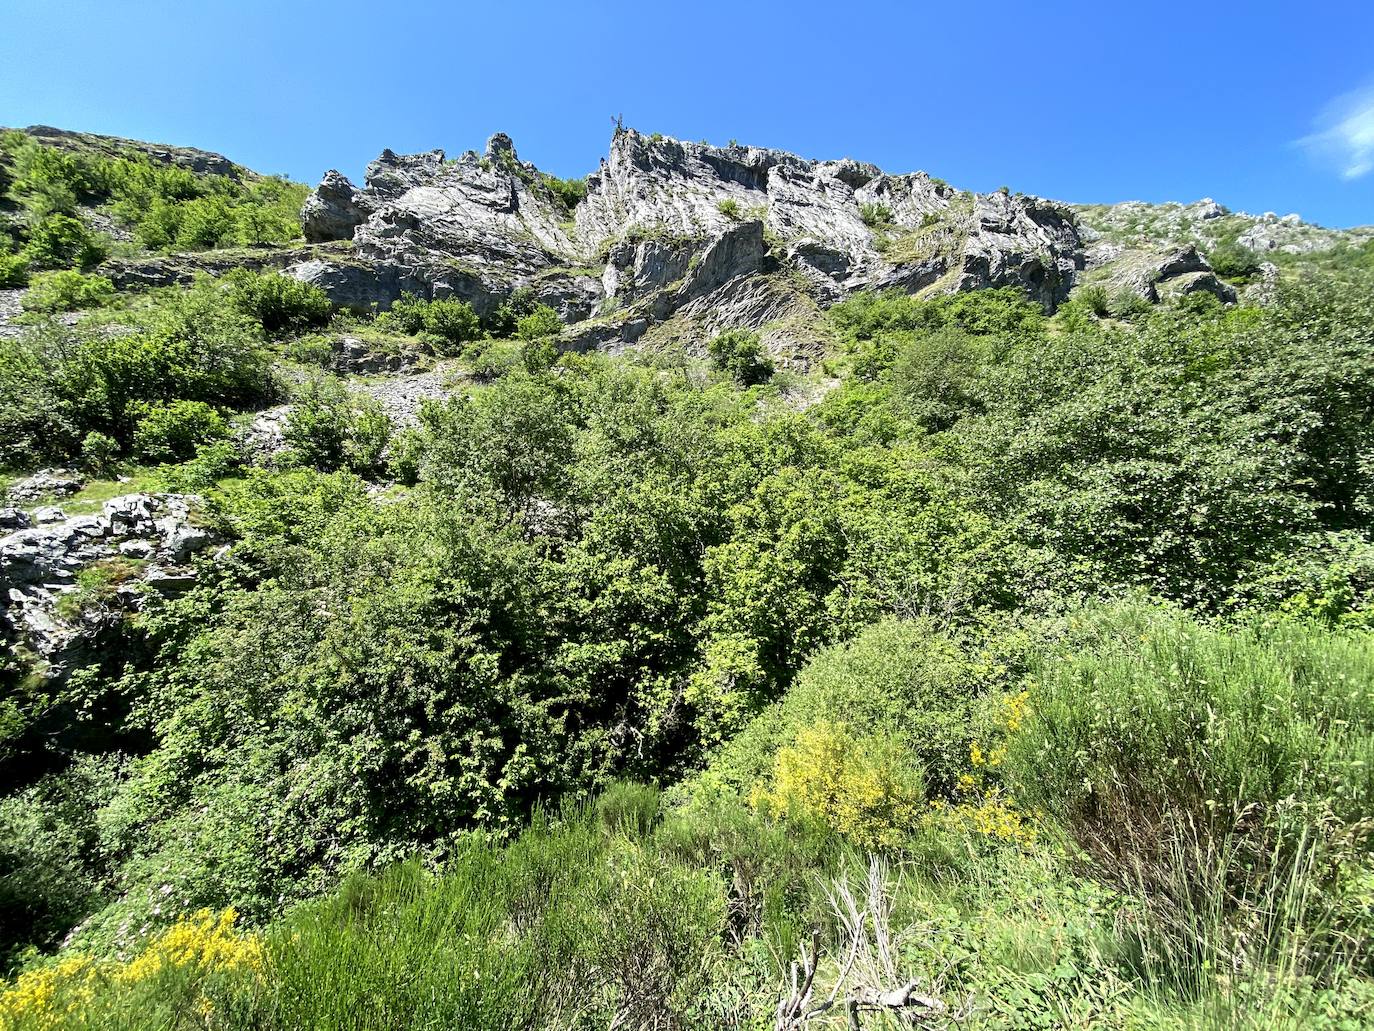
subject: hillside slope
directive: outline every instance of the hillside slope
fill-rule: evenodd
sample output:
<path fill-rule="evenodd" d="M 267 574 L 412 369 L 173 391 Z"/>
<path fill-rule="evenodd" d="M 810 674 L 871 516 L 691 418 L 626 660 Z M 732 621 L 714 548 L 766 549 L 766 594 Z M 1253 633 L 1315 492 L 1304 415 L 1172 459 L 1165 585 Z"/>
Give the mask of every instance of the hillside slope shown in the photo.
<path fill-rule="evenodd" d="M 1374 1024 L 1374 255 L 1368 234 L 1230 214 L 1208 204 L 1082 210 L 1007 193 L 973 197 L 925 175 L 618 132 L 603 168 L 583 182 L 545 178 L 498 135 L 483 154 L 381 155 L 359 188 L 332 172 L 315 192 L 194 151 L 42 130 L 0 133 L 0 511 L 0 1028 L 195 1031 L 528 1029 L 1223 1028 L 1342 1031 Z"/>

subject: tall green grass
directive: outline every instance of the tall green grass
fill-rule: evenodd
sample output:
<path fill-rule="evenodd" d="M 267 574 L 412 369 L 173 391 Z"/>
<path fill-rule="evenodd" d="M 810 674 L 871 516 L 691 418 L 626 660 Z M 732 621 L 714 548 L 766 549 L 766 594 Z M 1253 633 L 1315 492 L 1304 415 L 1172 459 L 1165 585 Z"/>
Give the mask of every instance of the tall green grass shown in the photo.
<path fill-rule="evenodd" d="M 1129 604 L 1092 614 L 1063 648 L 1041 664 L 1031 690 L 1031 716 L 1009 747 L 1006 766 L 1021 799 L 1041 807 L 1082 849 L 1083 869 L 1139 901 L 1136 913 L 1120 931 L 1136 969 L 1149 988 L 1214 1013 L 1209 1022 L 1262 1014 L 1270 1026 L 1316 1018 L 1302 1008 L 1374 971 L 1370 946 L 1374 922 L 1374 866 L 1370 854 L 1374 793 L 1374 638 L 1285 621 L 1226 627 L 1202 624 L 1174 611 Z"/>

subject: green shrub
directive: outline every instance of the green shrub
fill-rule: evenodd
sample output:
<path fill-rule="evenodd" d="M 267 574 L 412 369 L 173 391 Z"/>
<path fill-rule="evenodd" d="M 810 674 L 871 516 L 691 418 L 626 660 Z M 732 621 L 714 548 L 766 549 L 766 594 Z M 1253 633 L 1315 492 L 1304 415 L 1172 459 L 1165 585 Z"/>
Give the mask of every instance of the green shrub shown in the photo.
<path fill-rule="evenodd" d="M 534 369 L 539 369 L 549 354 L 549 348 L 543 340 L 522 344 L 500 340 L 480 339 L 471 343 L 460 352 L 460 358 L 478 381 L 487 382 L 499 379 L 529 361 Z"/>
<path fill-rule="evenodd" d="M 202 401 L 224 410 L 252 406 L 271 399 L 276 389 L 257 324 L 233 307 L 217 284 L 210 280 L 191 289 L 158 293 L 155 304 L 130 309 L 124 331 L 111 332 L 107 326 L 40 324 L 20 338 L 0 340 L 0 452 L 14 447 L 57 460 L 78 456 L 82 438 L 93 430 L 116 440 L 122 450 L 131 447 L 143 404 L 161 404 L 177 400 Z"/>
<path fill-rule="evenodd" d="M 635 839 L 647 837 L 657 823 L 661 814 L 661 796 L 657 787 L 622 781 L 609 786 L 595 799 L 594 810 L 597 818 L 603 827 L 613 834 L 622 834 Z"/>
<path fill-rule="evenodd" d="M 543 182 L 568 211 L 572 211 L 585 197 L 587 193 L 587 185 L 585 179 L 563 179 L 547 174 L 543 174 Z"/>
<path fill-rule="evenodd" d="M 144 404 L 138 408 L 138 421 L 133 440 L 133 448 L 140 457 L 151 462 L 175 462 L 191 459 L 202 445 L 228 437 L 229 430 L 224 418 L 209 404 L 199 401 L 180 400 L 162 404 Z"/>
<path fill-rule="evenodd" d="M 563 323 L 554 308 L 539 303 L 533 311 L 517 320 L 516 338 L 529 341 L 557 335 L 563 328 Z"/>
<path fill-rule="evenodd" d="M 911 416 L 932 433 L 953 427 L 960 419 L 980 413 L 985 407 L 984 392 L 988 349 L 985 339 L 971 335 L 955 326 L 912 335 L 909 341 L 899 348 L 892 362 L 890 375 L 893 391 Z"/>
<path fill-rule="evenodd" d="M 217 439 L 197 446 L 194 457 L 178 465 L 164 466 L 159 472 L 162 489 L 186 493 L 204 492 L 225 479 L 239 473 L 243 465 L 243 457 L 237 444 L 232 439 Z"/>
<path fill-rule="evenodd" d="M 717 208 L 720 213 L 730 220 L 739 221 L 742 217 L 742 210 L 737 200 L 733 198 L 727 198 L 717 202 Z"/>
<path fill-rule="evenodd" d="M 29 278 L 28 271 L 28 260 L 21 255 L 10 255 L 0 254 L 0 288 L 16 288 L 26 286 Z"/>
<path fill-rule="evenodd" d="M 336 353 L 329 338 L 324 335 L 312 334 L 293 339 L 286 348 L 285 353 L 289 360 L 302 364 L 327 369 L 334 364 Z"/>
<path fill-rule="evenodd" d="M 96 475 L 108 475 L 114 470 L 119 452 L 119 445 L 114 439 L 96 430 L 87 434 L 81 443 L 81 457 L 83 465 Z"/>
<path fill-rule="evenodd" d="M 375 399 L 351 392 L 339 379 L 329 376 L 316 376 L 307 381 L 297 393 L 285 428 L 285 438 L 300 462 L 326 471 L 346 468 L 361 475 L 373 475 L 383 467 L 383 454 L 393 432 L 393 424 Z"/>
<path fill-rule="evenodd" d="M 37 274 L 31 281 L 29 291 L 24 298 L 24 307 L 28 310 L 44 312 L 61 312 L 102 306 L 113 298 L 115 291 L 112 282 L 106 277 L 95 275 L 85 275 L 72 269 Z"/>
<path fill-rule="evenodd" d="M 874 202 L 860 204 L 860 216 L 865 225 L 871 228 L 875 228 L 892 224 L 892 210 L 886 205 Z"/>
<path fill-rule="evenodd" d="M 1022 791 L 1061 816 L 1085 845 L 1129 845 L 1122 828 L 1157 829 L 1174 813 L 1200 828 L 1234 826 L 1252 806 L 1276 816 L 1279 803 L 1330 805 L 1334 816 L 1350 821 L 1362 819 L 1374 804 L 1374 772 L 1357 760 L 1374 741 L 1374 643 L 1360 637 L 1345 638 L 1298 625 L 1256 626 L 1229 630 L 1200 625 L 1183 614 L 1135 606 L 1090 614 L 1072 654 L 1045 659 L 1035 676 L 1031 716 L 1007 760 L 1018 770 Z"/>
<path fill-rule="evenodd" d="M 533 289 L 527 286 L 515 289 L 504 302 L 488 315 L 485 321 L 485 327 L 491 336 L 497 338 L 515 337 L 520 319 L 533 314 L 541 305 Z"/>
<path fill-rule="evenodd" d="M 1003 333 L 1033 336 L 1043 334 L 1046 319 L 1039 305 L 1029 301 L 1020 291 L 1010 288 L 957 293 L 929 298 L 921 298 L 896 292 L 858 294 L 830 308 L 829 317 L 840 332 L 856 341 L 874 340 L 896 332 L 936 329 L 952 325 L 975 335 Z"/>
<path fill-rule="evenodd" d="M 1263 260 L 1255 251 L 1238 243 L 1234 240 L 1225 240 L 1210 250 L 1207 255 L 1208 260 L 1216 274 L 1224 278 L 1244 282 L 1259 273 Z"/>
<path fill-rule="evenodd" d="M 1151 313 L 1155 307 L 1147 300 L 1139 294 L 1129 289 L 1124 289 L 1117 292 L 1110 300 L 1109 306 L 1110 314 L 1119 319 L 1132 319 Z"/>
<path fill-rule="evenodd" d="M 1075 292 L 1074 299 L 1082 305 L 1095 316 L 1100 318 L 1107 317 L 1111 312 L 1111 304 L 1109 295 L 1105 287 L 1098 285 L 1089 285 L 1081 288 Z"/>
<path fill-rule="evenodd" d="M 765 355 L 758 334 L 743 330 L 730 330 L 715 337 L 708 343 L 708 354 L 715 368 L 728 375 L 740 385 L 747 387 L 765 382 L 771 377 L 774 367 L 771 359 Z"/>
<path fill-rule="evenodd" d="M 1058 818 L 1109 879 L 1142 889 L 1215 900 L 1217 921 L 1228 917 L 1237 906 L 1263 905 L 1272 885 L 1303 877 L 1309 892 L 1335 892 L 1342 865 L 1367 847 L 1369 814 L 1374 808 L 1374 690 L 1374 645 L 1364 636 L 1337 636 L 1308 625 L 1259 623 L 1228 629 L 1198 623 L 1181 613 L 1135 605 L 1088 613 L 1067 646 L 1041 663 L 1031 687 L 1031 714 L 1010 744 L 1005 765 L 1023 797 Z"/>
<path fill-rule="evenodd" d="M 767 778 L 781 749 L 795 743 L 799 735 L 828 727 L 836 739 L 870 739 L 885 755 L 893 741 L 920 767 L 926 790 L 933 798 L 953 799 L 959 777 L 969 769 L 970 746 L 979 732 L 980 698 L 1002 682 L 996 666 L 976 648 L 936 629 L 930 621 L 887 621 L 865 629 L 851 641 L 822 649 L 811 658 L 783 700 L 762 715 L 725 747 L 715 765 L 714 777 L 724 777 L 744 795 Z"/>
<path fill-rule="evenodd" d="M 458 345 L 477 338 L 481 332 L 480 322 L 470 303 L 454 298 L 443 298 L 429 302 L 423 322 L 425 332 L 436 335 L 451 344 Z"/>
<path fill-rule="evenodd" d="M 86 755 L 77 757 L 67 770 L 44 776 L 0 800 L 0 944 L 0 974 L 9 977 L 31 956 L 24 955 L 26 949 L 48 950 L 57 946 L 68 929 L 98 906 L 102 868 L 97 810 L 108 802 L 118 780 L 119 762 Z M 0 1008 L 0 1019 L 8 1015 Z"/>
<path fill-rule="evenodd" d="M 33 266 L 40 268 L 90 268 L 106 258 L 108 251 L 104 241 L 89 230 L 78 220 L 63 214 L 52 214 L 32 229 L 23 256 Z"/>
<path fill-rule="evenodd" d="M 394 303 L 391 310 L 377 317 L 381 325 L 393 325 L 410 334 L 424 334 L 434 339 L 443 353 L 453 353 L 455 346 L 478 339 L 481 335 L 481 323 L 471 305 L 455 298 L 448 298 L 426 301 L 407 293 Z"/>
<path fill-rule="evenodd" d="M 1022 797 L 1063 823 L 1103 876 L 1147 898 L 1166 962 L 1187 974 L 1247 940 L 1251 962 L 1298 934 L 1319 936 L 1318 957 L 1360 959 L 1341 945 L 1374 929 L 1346 894 L 1368 875 L 1369 820 L 1374 808 L 1374 643 L 1365 635 L 1340 636 L 1311 625 L 1262 623 L 1229 628 L 1204 625 L 1179 612 L 1129 605 L 1088 613 L 1069 643 L 1040 662 L 1030 686 L 1030 714 L 1009 745 L 1004 765 Z"/>
<path fill-rule="evenodd" d="M 297 214 L 308 190 L 305 186 L 270 177 L 204 175 L 134 153 L 114 158 L 97 152 L 76 153 L 60 148 L 46 146 L 18 132 L 4 148 L 16 174 L 8 192 L 28 213 L 31 222 L 41 223 L 56 215 L 74 216 L 78 204 L 108 204 L 115 219 L 132 229 L 140 244 L 155 249 L 192 249 L 240 244 L 251 245 L 286 242 L 300 236 Z M 74 262 L 44 259 L 48 267 L 69 267 Z M 85 267 L 95 259 L 80 262 Z"/>
<path fill-rule="evenodd" d="M 258 320 L 267 334 L 273 337 L 303 333 L 327 325 L 332 313 L 332 306 L 326 294 L 319 288 L 279 273 L 239 270 L 229 276 L 232 301 L 238 309 Z"/>
<path fill-rule="evenodd" d="M 236 218 L 229 201 L 224 196 L 210 195 L 186 201 L 179 209 L 177 223 L 176 242 L 179 247 L 190 250 L 212 249 L 236 241 Z"/>
<path fill-rule="evenodd" d="M 536 375 L 549 371 L 558 360 L 560 353 L 555 341 L 549 337 L 540 337 L 525 342 L 521 349 L 521 363 L 529 374 Z"/>

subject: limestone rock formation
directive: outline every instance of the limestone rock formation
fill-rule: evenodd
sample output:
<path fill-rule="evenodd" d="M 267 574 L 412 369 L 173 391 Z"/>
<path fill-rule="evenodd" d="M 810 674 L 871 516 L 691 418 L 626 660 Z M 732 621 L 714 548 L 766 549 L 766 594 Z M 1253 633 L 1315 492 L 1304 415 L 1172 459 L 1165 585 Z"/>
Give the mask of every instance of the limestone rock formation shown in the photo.
<path fill-rule="evenodd" d="M 401 293 L 466 299 L 481 313 L 490 312 L 517 288 L 526 287 L 573 325 L 564 343 L 572 348 L 631 342 L 680 313 L 690 318 L 714 312 L 713 325 L 757 327 L 862 289 L 953 290 L 1013 285 L 1050 309 L 1065 297 L 1084 261 L 1072 214 L 1060 206 L 1026 196 L 965 194 L 922 173 L 895 176 L 854 160 L 816 161 L 765 148 L 700 144 L 618 130 L 606 159 L 586 181 L 586 197 L 570 211 L 537 168 L 521 160 L 508 136 L 494 135 L 481 156 L 472 151 L 449 161 L 441 150 L 405 156 L 386 151 L 368 167 L 362 189 L 331 170 L 301 212 L 304 231 L 310 241 L 352 241 L 348 258 L 313 255 L 287 271 L 324 289 L 337 304 L 360 310 L 388 307 Z"/>
<path fill-rule="evenodd" d="M 63 497 L 80 491 L 84 485 L 84 480 L 78 472 L 65 469 L 42 469 L 10 485 L 7 492 L 8 501 L 15 504 L 36 501 L 46 498 Z"/>
<path fill-rule="evenodd" d="M 1236 300 L 1235 289 L 1217 277 L 1196 246 L 1190 245 L 1152 249 L 1130 250 L 1108 244 L 1093 247 L 1089 252 L 1087 282 L 1102 286 L 1112 294 L 1129 293 L 1152 303 L 1158 302 L 1162 297 L 1201 292 L 1209 293 L 1228 304 Z"/>
<path fill-rule="evenodd" d="M 8 624 L 8 634 L 44 660 L 48 677 L 59 677 L 87 659 L 96 640 L 119 620 L 121 612 L 139 608 L 147 589 L 165 595 L 180 593 L 195 583 L 195 572 L 187 563 L 212 543 L 212 535 L 194 522 L 191 513 L 197 498 L 174 494 L 132 494 L 111 499 L 104 504 L 102 514 L 66 517 L 56 510 L 32 518 L 20 509 L 0 509 L 0 528 L 10 531 L 0 538 L 0 595 L 7 603 L 0 610 Z M 64 613 L 58 600 L 77 590 L 77 575 L 94 565 L 124 559 L 119 578 L 111 578 L 108 597 L 100 598 L 99 604 Z"/>
<path fill-rule="evenodd" d="M 307 241 L 313 243 L 351 239 L 354 231 L 371 213 L 370 204 L 347 178 L 335 170 L 330 170 L 305 202 L 301 214 L 303 234 Z"/>
<path fill-rule="evenodd" d="M 311 260 L 290 270 L 297 278 L 320 285 L 337 304 L 362 310 L 388 307 L 404 291 L 427 297 L 457 297 L 470 302 L 481 314 L 495 309 L 516 287 L 527 286 L 570 321 L 586 317 L 601 295 L 593 275 L 565 274 L 577 250 L 567 232 L 568 212 L 534 167 L 520 161 L 509 138 L 499 133 L 491 138 L 483 155 L 469 152 L 450 162 L 440 150 L 404 157 L 387 150 L 367 168 L 364 188 L 358 190 L 337 172 L 331 172 L 307 201 L 302 216 L 306 238 L 318 241 L 352 239 L 355 254 L 349 261 Z"/>

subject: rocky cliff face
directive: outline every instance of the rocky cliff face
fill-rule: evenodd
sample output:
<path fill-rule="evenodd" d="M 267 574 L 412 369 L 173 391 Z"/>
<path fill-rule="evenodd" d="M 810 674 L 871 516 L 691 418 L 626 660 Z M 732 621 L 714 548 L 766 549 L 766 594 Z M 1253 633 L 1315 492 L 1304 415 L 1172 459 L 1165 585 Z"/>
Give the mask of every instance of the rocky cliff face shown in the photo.
<path fill-rule="evenodd" d="M 482 156 L 471 151 L 450 162 L 441 151 L 405 156 L 385 152 L 369 166 L 361 189 L 331 170 L 301 212 L 305 236 L 312 242 L 352 240 L 352 255 L 305 260 L 291 274 L 322 287 L 337 304 L 360 309 L 386 307 L 404 292 L 465 298 L 481 312 L 494 308 L 516 288 L 527 287 L 569 321 L 568 346 L 613 346 L 637 340 L 653 326 L 679 320 L 697 321 L 708 331 L 737 326 L 788 331 L 771 333 L 775 350 L 798 344 L 796 328 L 815 310 L 857 290 L 895 288 L 913 292 L 1015 286 L 1050 309 L 1065 298 L 1084 265 L 1084 249 L 1071 211 L 1030 197 L 964 193 L 922 173 L 895 176 L 854 160 L 814 161 L 771 149 L 690 143 L 626 130 L 616 133 L 608 156 L 586 182 L 586 196 L 570 211 L 536 168 L 520 160 L 509 137 L 494 135 Z"/>

